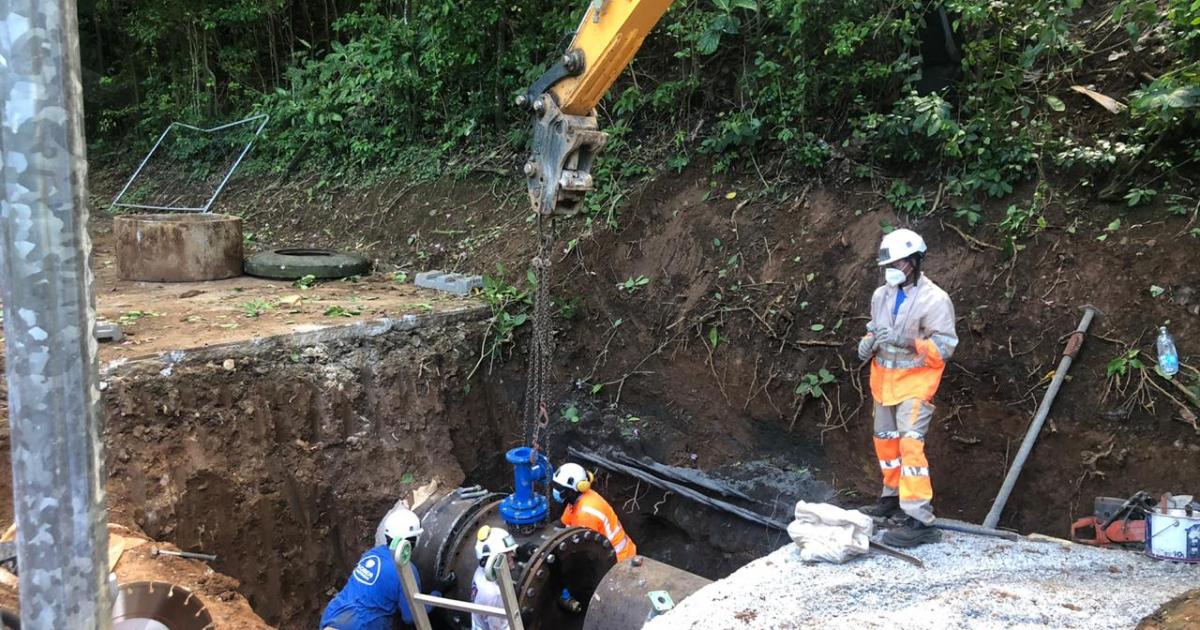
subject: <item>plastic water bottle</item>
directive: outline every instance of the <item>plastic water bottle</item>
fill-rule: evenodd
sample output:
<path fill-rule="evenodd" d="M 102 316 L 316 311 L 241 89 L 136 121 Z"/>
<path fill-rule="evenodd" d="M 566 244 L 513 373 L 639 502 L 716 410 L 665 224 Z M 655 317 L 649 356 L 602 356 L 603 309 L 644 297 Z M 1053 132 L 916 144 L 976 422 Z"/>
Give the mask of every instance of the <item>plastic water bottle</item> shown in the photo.
<path fill-rule="evenodd" d="M 1179 360 L 1177 350 L 1173 339 L 1169 333 L 1166 326 L 1162 326 L 1158 335 L 1156 344 L 1158 357 L 1158 367 L 1161 374 L 1169 379 L 1179 372 Z"/>

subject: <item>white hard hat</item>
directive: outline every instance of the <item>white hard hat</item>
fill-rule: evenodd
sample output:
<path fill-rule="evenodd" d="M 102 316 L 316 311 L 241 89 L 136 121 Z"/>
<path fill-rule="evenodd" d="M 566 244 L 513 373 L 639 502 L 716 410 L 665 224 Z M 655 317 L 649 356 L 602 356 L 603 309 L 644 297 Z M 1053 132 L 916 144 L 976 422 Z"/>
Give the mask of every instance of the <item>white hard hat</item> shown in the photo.
<path fill-rule="evenodd" d="M 383 522 L 383 531 L 385 536 L 394 540 L 399 539 L 414 538 L 423 533 L 419 517 L 413 512 L 405 508 L 396 508 L 386 515 Z"/>
<path fill-rule="evenodd" d="M 883 236 L 878 257 L 878 266 L 884 266 L 905 258 L 917 253 L 924 254 L 927 250 L 925 242 L 921 236 L 911 230 L 905 229 L 897 229 Z"/>
<path fill-rule="evenodd" d="M 586 492 L 590 489 L 593 475 L 585 470 L 581 465 L 574 463 L 566 463 L 558 468 L 553 477 L 553 482 L 557 485 L 577 491 L 581 493 Z"/>
<path fill-rule="evenodd" d="M 475 554 L 477 559 L 481 561 L 494 554 L 508 552 L 516 549 L 518 545 L 506 529 L 484 525 L 477 531 L 477 541 L 475 545 Z"/>

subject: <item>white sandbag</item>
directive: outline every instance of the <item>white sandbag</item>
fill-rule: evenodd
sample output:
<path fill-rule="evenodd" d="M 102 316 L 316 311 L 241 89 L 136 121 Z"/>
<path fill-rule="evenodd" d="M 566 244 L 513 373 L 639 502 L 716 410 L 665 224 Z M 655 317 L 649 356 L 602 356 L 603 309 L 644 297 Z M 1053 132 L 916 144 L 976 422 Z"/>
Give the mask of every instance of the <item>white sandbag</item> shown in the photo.
<path fill-rule="evenodd" d="M 795 508 L 795 520 L 787 526 L 789 537 L 799 546 L 801 559 L 807 562 L 821 561 L 842 563 L 854 556 L 868 553 L 873 524 L 871 517 L 858 511 L 847 510 L 828 504 L 799 501 Z"/>

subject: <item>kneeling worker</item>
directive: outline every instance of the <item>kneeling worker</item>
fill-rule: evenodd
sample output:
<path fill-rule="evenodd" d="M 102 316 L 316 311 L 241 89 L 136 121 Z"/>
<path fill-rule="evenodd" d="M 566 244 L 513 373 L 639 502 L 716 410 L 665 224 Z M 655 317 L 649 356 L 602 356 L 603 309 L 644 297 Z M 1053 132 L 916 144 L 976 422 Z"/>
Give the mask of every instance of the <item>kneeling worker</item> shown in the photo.
<path fill-rule="evenodd" d="M 474 604 L 500 608 L 505 608 L 497 576 L 488 577 L 486 569 L 488 562 L 493 555 L 499 553 L 510 553 L 517 548 L 516 542 L 506 530 L 485 525 L 478 530 L 475 552 L 479 565 L 474 574 L 471 587 L 471 597 Z M 472 630 L 509 630 L 508 620 L 502 618 L 472 613 Z M 507 559 L 512 569 L 513 556 L 509 555 Z"/>
<path fill-rule="evenodd" d="M 555 500 L 565 505 L 561 520 L 564 525 L 583 527 L 603 534 L 610 542 L 616 554 L 618 562 L 624 561 L 637 554 L 636 546 L 623 529 L 613 509 L 605 499 L 590 487 L 594 477 L 580 465 L 575 463 L 567 463 L 558 468 L 553 477 L 553 485 L 552 494 Z"/>
<path fill-rule="evenodd" d="M 423 531 L 418 515 L 407 509 L 399 508 L 387 514 L 383 522 L 384 544 L 373 548 L 363 554 L 344 587 L 326 607 L 319 626 L 324 630 L 392 630 L 394 617 L 398 614 L 406 625 L 413 624 L 412 614 L 403 593 L 400 577 L 394 562 L 391 549 L 405 539 L 415 548 L 419 536 Z M 453 587 L 456 576 L 452 573 L 439 584 L 441 592 Z M 421 580 L 415 565 L 410 565 L 419 589 Z"/>

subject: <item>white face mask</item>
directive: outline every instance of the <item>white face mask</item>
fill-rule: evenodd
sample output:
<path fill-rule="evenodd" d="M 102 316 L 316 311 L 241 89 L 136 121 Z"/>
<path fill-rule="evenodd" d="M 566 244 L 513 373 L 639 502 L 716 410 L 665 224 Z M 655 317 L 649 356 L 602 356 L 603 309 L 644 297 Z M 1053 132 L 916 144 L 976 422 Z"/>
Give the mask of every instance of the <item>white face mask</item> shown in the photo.
<path fill-rule="evenodd" d="M 885 271 L 885 281 L 888 286 L 895 287 L 904 283 L 907 277 L 907 275 L 902 271 L 893 267 L 888 267 Z"/>

